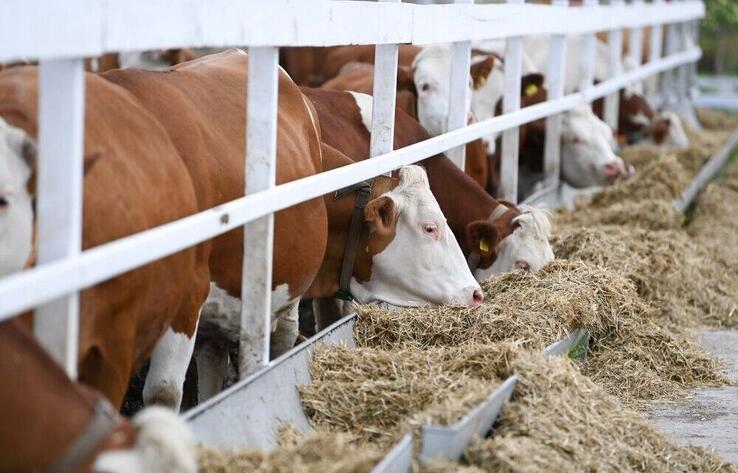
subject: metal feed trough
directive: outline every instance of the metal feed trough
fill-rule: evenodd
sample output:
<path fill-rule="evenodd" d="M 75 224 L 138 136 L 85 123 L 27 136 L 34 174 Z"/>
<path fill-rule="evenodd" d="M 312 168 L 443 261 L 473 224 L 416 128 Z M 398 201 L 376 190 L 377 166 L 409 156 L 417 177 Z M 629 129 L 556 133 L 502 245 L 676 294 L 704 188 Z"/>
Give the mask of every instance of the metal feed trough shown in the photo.
<path fill-rule="evenodd" d="M 72 377 L 76 377 L 79 291 L 239 227 L 246 226 L 241 331 L 265 335 L 239 351 L 244 360 L 251 360 L 247 378 L 186 414 L 198 437 L 210 444 L 272 447 L 274 430 L 281 421 L 291 421 L 304 431 L 309 428 L 294 387 L 309 380 L 308 361 L 316 340 L 351 343 L 352 319 L 346 319 L 310 342 L 269 363 L 273 213 L 445 151 L 463 169 L 465 143 L 502 131 L 501 198 L 517 201 L 518 126 L 546 117 L 543 194 L 560 204 L 560 112 L 605 96 L 606 122 L 616 127 L 619 89 L 661 73 L 663 87 L 646 91 L 655 99 L 683 112 L 690 112 L 689 91 L 696 83 L 696 61 L 702 56 L 696 40 L 698 22 L 705 10 L 702 1 L 610 0 L 608 6 L 585 0 L 582 7 L 570 8 L 565 0 L 553 0 L 553 5 L 535 5 L 513 0 L 501 5 L 475 5 L 465 0 L 449 5 L 412 5 L 393 0 L 380 2 L 279 0 L 264 2 L 240 0 L 68 0 L 62 3 L 39 0 L 5 0 L 0 18 L 0 63 L 22 60 L 40 61 L 38 189 L 37 213 L 38 259 L 34 268 L 0 279 L 0 321 L 35 308 L 35 334 Z M 247 129 L 249 171 L 246 175 L 246 195 L 221 206 L 87 250 L 81 249 L 83 187 L 84 89 L 83 58 L 108 53 L 181 47 L 248 47 L 249 58 Z M 329 46 L 346 44 L 377 44 L 370 159 L 279 186 L 275 185 L 277 62 L 279 46 Z M 448 132 L 399 150 L 392 150 L 398 43 L 422 45 L 445 42 L 453 44 Z M 472 40 L 506 38 L 504 114 L 467 126 L 468 76 Z M 550 35 L 547 102 L 520 109 L 522 36 Z M 580 92 L 564 95 L 566 34 L 584 34 L 585 46 L 581 60 L 588 75 Z M 630 47 L 639 51 L 646 26 L 652 26 L 649 61 L 625 72 L 619 69 L 624 29 L 630 29 Z M 609 31 L 609 78 L 593 86 L 596 31 Z M 407 471 L 407 438 L 376 469 L 383 471 Z M 508 393 L 491 395 L 488 409 L 481 404 L 475 412 L 493 413 Z M 483 422 L 467 421 L 479 433 L 494 421 L 488 415 Z M 514 379 L 502 386 L 511 389 Z"/>

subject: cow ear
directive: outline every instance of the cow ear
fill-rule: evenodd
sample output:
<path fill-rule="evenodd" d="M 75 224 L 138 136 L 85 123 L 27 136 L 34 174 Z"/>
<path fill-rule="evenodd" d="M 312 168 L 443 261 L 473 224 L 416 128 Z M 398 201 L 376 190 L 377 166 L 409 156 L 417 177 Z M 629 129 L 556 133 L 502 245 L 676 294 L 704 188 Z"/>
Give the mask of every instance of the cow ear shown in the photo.
<path fill-rule="evenodd" d="M 498 230 L 491 222 L 484 220 L 477 220 L 469 223 L 466 228 L 466 238 L 469 249 L 478 253 L 482 256 L 482 261 L 493 258 L 497 247 L 500 241 L 500 235 Z"/>
<path fill-rule="evenodd" d="M 521 97 L 530 97 L 534 96 L 540 92 L 543 88 L 544 76 L 539 73 L 532 73 L 526 75 L 522 77 L 521 82 Z"/>
<path fill-rule="evenodd" d="M 487 55 L 484 60 L 471 65 L 470 70 L 470 74 L 472 79 L 473 89 L 480 89 L 485 83 L 494 66 L 494 62 L 498 59 L 493 55 Z"/>
<path fill-rule="evenodd" d="M 365 221 L 373 225 L 375 232 L 381 235 L 389 235 L 394 234 L 396 225 L 397 208 L 392 198 L 386 196 L 382 196 L 368 202 L 364 211 L 364 215 Z"/>

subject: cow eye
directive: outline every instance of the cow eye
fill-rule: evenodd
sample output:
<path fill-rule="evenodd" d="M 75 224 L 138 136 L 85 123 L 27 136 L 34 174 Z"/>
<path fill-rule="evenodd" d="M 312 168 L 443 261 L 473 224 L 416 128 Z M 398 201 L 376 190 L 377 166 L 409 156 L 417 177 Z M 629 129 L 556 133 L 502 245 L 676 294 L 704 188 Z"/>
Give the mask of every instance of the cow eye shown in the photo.
<path fill-rule="evenodd" d="M 430 90 L 431 87 L 429 83 L 424 83 L 423 85 L 422 83 L 421 89 L 422 91 L 426 91 Z"/>
<path fill-rule="evenodd" d="M 0 209 L 4 209 L 8 207 L 9 206 L 9 202 L 7 198 L 3 196 L 0 196 Z"/>
<path fill-rule="evenodd" d="M 435 222 L 427 222 L 420 225 L 423 233 L 436 239 L 438 238 L 440 232 L 438 226 Z"/>

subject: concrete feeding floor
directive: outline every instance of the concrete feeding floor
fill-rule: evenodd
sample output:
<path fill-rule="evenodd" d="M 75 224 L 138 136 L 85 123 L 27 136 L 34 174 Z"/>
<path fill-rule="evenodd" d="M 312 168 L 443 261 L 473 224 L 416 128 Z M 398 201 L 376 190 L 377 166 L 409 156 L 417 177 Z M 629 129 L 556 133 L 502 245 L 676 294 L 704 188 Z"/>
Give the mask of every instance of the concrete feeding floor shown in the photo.
<path fill-rule="evenodd" d="M 693 397 L 674 403 L 659 403 L 652 406 L 649 415 L 650 422 L 678 443 L 685 445 L 691 444 L 712 449 L 727 461 L 738 463 L 738 386 L 727 386 L 719 388 L 703 388 L 691 390 Z M 738 331 L 705 331 L 699 333 L 700 344 L 710 353 L 726 361 L 727 375 L 734 380 L 738 380 Z"/>

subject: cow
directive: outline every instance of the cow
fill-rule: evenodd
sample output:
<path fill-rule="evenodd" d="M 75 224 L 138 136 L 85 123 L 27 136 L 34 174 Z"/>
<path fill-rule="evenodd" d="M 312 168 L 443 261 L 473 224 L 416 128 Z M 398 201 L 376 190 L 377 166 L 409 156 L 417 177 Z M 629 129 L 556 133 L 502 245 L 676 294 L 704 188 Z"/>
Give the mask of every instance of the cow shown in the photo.
<path fill-rule="evenodd" d="M 446 156 L 438 155 L 420 162 L 427 171 L 430 187 L 463 251 L 472 262 L 475 277 L 481 282 L 494 274 L 515 270 L 535 271 L 554 258 L 549 242 L 550 225 L 546 211 L 528 206 L 516 206 L 511 203 L 494 199 L 470 177 L 460 170 Z M 366 94 L 318 89 L 301 88 L 313 104 L 319 117 L 323 142 L 339 150 L 355 162 L 369 157 L 369 131 L 371 127 L 372 97 Z M 418 122 L 401 110 L 395 110 L 395 150 L 427 139 L 430 135 Z"/>
<path fill-rule="evenodd" d="M 91 472 L 124 473 L 140 472 L 195 473 L 197 469 L 194 438 L 184 423 L 170 410 L 159 407 L 150 407 L 140 412 L 130 421 L 119 416 L 106 399 L 99 393 L 79 383 L 73 382 L 17 319 L 0 323 L 0 377 L 13 381 L 0 392 L 0 409 L 3 421 L 0 427 L 0 472 L 58 471 L 84 473 Z"/>
<path fill-rule="evenodd" d="M 86 74 L 84 211 L 82 234 L 83 250 L 190 215 L 198 210 L 197 199 L 191 177 L 168 136 L 158 122 L 125 91 L 94 74 Z M 209 280 L 206 261 L 197 259 L 198 248 L 185 250 L 82 292 L 80 298 L 80 324 L 78 369 L 80 381 L 100 391 L 116 407 L 120 405 L 130 377 L 147 358 L 160 336 L 171 326 L 194 333 L 199 306 L 207 296 Z M 10 69 L 0 74 L 0 116 L 7 125 L 0 132 L 3 142 L 17 144 L 0 148 L 0 166 L 13 162 L 33 163 L 33 143 L 36 138 L 38 118 L 38 76 L 36 67 L 24 66 Z M 19 212 L 25 221 L 23 225 L 0 229 L 1 235 L 17 232 L 22 238 L 13 236 L 23 255 L 13 262 L 11 270 L 18 270 L 19 261 L 30 252 L 32 219 L 27 200 L 16 184 L 10 207 L 16 204 L 23 211 L 6 208 L 4 214 Z M 21 173 L 21 179 L 34 175 L 32 165 Z M 36 186 L 31 182 L 27 187 L 29 193 Z"/>
<path fill-rule="evenodd" d="M 175 66 L 166 73 L 142 71 L 110 71 L 102 76 L 127 90 L 161 123 L 191 170 L 198 193 L 206 197 L 204 209 L 236 198 L 243 193 L 243 160 L 245 121 L 246 53 L 233 50 Z M 368 203 L 365 214 L 367 225 L 373 229 L 356 257 L 365 259 L 362 273 L 357 274 L 350 288 L 356 299 L 367 302 L 377 299 L 396 305 L 407 303 L 456 303 L 464 305 L 477 305 L 482 297 L 480 288 L 465 265 L 462 253 L 454 241 L 446 236 L 444 219 L 433 199 L 423 173 L 413 168 L 402 169 L 398 181 Z M 348 230 L 346 218 L 354 208 L 348 197 L 335 202 L 329 201 L 327 217 L 325 199 L 314 199 L 275 214 L 275 243 L 272 306 L 274 327 L 272 356 L 277 356 L 293 346 L 297 336 L 297 308 L 300 297 L 315 292 L 315 280 L 324 275 L 325 251 L 342 251 L 344 244 L 333 237 L 336 227 Z M 330 149 L 323 150 L 319 141 L 318 118 L 287 75 L 281 71 L 279 93 L 278 184 L 321 170 L 339 158 Z M 211 281 L 231 297 L 240 297 L 243 238 L 241 230 L 228 233 L 214 240 L 209 260 Z M 162 367 L 172 364 L 167 354 L 174 352 L 183 353 L 176 372 L 184 374 L 189 355 L 187 349 L 171 350 L 183 340 L 166 336 L 155 350 L 146 385 L 171 385 L 175 383 L 156 381 L 170 372 Z M 423 233 L 425 223 L 439 239 L 428 239 Z M 335 205 L 343 206 L 343 213 L 336 214 Z M 320 290 L 331 292 L 324 280 Z M 308 142 L 299 150 L 294 143 Z M 435 255 L 430 262 L 425 253 Z"/>
<path fill-rule="evenodd" d="M 358 45 L 356 46 L 342 46 L 331 48 L 326 55 L 322 70 L 323 81 L 327 81 L 337 76 L 343 67 L 351 63 L 357 63 L 374 64 L 375 60 L 375 45 Z M 418 46 L 403 44 L 398 45 L 398 65 L 405 68 L 410 67 L 416 55 L 420 52 L 422 48 Z"/>
<path fill-rule="evenodd" d="M 641 88 L 636 85 L 627 87 L 620 92 L 619 99 L 618 132 L 623 134 L 623 139 L 629 144 L 644 140 L 654 143 L 653 129 L 667 130 L 665 137 L 660 140 L 665 146 L 680 147 L 688 147 L 688 141 L 679 118 L 674 115 L 667 120 L 662 116 L 657 116 L 642 93 Z M 585 73 L 585 65 L 581 59 L 584 46 L 584 35 L 568 35 L 566 45 L 566 64 L 565 93 L 571 93 L 581 89 Z M 530 36 L 524 38 L 524 52 L 530 62 L 539 70 L 547 70 L 549 57 L 548 37 L 543 36 Z M 597 82 L 609 79 L 609 46 L 597 39 L 593 79 Z M 603 99 L 594 102 L 595 111 L 598 117 L 603 118 Z M 632 61 L 623 60 L 621 69 L 626 70 L 633 67 Z"/>

